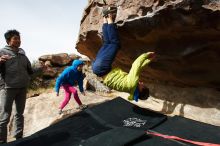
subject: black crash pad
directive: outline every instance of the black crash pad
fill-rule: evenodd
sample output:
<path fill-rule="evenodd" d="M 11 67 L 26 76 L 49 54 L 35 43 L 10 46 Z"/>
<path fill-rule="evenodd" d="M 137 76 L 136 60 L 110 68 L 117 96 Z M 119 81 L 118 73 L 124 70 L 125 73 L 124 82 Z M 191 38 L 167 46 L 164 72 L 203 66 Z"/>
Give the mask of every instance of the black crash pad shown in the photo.
<path fill-rule="evenodd" d="M 199 122 L 182 117 L 178 116 L 173 116 L 175 117 L 170 117 L 166 119 L 168 120 L 164 122 L 151 130 L 155 132 L 160 133 L 166 135 L 175 136 L 189 140 L 190 140 L 209 143 L 220 144 L 220 127 L 207 124 Z M 166 146 L 190 145 L 194 146 L 194 144 L 181 141 L 166 139 L 165 139 L 161 137 L 151 135 L 147 135 L 147 136 L 134 142 L 130 145 L 135 146 L 146 146 L 144 145 L 151 146 L 163 146 L 168 145 Z"/>
<path fill-rule="evenodd" d="M 20 146 L 69 146 L 78 145 L 80 142 L 100 133 L 108 130 L 112 128 L 110 128 L 106 127 L 99 123 L 99 122 L 83 111 L 78 113 L 59 122 L 40 131 L 32 135 L 17 141 L 6 144 L 4 145 L 13 146 L 11 145 Z"/>
<path fill-rule="evenodd" d="M 13 146 L 76 146 L 84 142 L 91 140 L 97 136 L 105 137 L 107 135 L 114 134 L 121 134 L 116 128 L 131 128 L 127 131 L 140 130 L 133 133 L 125 132 L 120 136 L 126 137 L 130 137 L 129 140 L 123 141 L 126 143 L 134 140 L 138 137 L 142 135 L 144 130 L 155 127 L 165 121 L 167 118 L 166 116 L 146 109 L 141 108 L 119 97 L 112 100 L 87 109 L 71 116 L 63 120 L 40 131 L 32 135 L 17 141 L 12 142 L 2 145 Z M 100 134 L 104 134 L 103 136 Z"/>
<path fill-rule="evenodd" d="M 116 98 L 116 99 L 109 101 L 91 108 L 86 112 L 88 112 L 96 118 L 101 122 L 109 124 L 113 127 L 124 127 L 137 129 L 142 130 L 146 130 L 155 127 L 160 124 L 166 120 L 167 116 L 164 115 L 156 112 L 139 107 L 121 98 Z"/>
<path fill-rule="evenodd" d="M 119 128 L 115 128 L 99 134 L 90 138 L 89 139 L 85 141 L 80 144 L 82 146 L 104 146 L 102 145 L 109 146 L 117 146 L 130 145 L 128 144 L 146 135 L 144 131 L 129 128 L 125 128 L 121 127 Z"/>
<path fill-rule="evenodd" d="M 167 135 L 172 135 L 180 137 L 186 139 L 190 140 L 197 141 L 212 143 L 220 144 L 220 127 L 207 124 L 189 119 L 183 117 L 177 116 L 173 116 L 175 117 L 169 117 L 167 121 L 157 127 L 156 126 L 153 130 L 159 133 L 161 133 Z"/>

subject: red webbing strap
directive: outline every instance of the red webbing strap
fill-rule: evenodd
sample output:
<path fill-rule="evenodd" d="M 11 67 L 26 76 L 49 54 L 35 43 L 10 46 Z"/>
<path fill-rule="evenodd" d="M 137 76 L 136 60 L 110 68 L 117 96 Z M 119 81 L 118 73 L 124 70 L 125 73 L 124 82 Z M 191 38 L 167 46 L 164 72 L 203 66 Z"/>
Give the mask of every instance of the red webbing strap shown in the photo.
<path fill-rule="evenodd" d="M 220 146 L 220 144 L 215 144 L 211 143 L 201 142 L 190 140 L 189 140 L 175 136 L 171 136 L 158 133 L 149 131 L 146 131 L 147 134 L 161 137 L 167 139 L 171 139 L 181 141 L 186 142 L 200 146 Z"/>

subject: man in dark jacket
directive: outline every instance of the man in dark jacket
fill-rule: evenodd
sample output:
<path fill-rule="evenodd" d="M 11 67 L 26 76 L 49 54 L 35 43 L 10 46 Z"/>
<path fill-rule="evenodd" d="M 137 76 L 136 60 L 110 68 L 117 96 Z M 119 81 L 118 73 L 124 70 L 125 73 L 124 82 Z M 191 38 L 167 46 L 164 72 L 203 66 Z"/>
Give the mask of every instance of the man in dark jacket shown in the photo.
<path fill-rule="evenodd" d="M 4 47 L 4 48 L 0 50 L 0 143 L 7 143 L 7 125 L 9 122 L 12 109 L 13 102 L 15 102 L 14 121 L 14 131 L 13 136 L 17 139 L 22 138 L 23 134 L 24 120 L 23 114 L 25 106 L 27 89 L 28 83 L 29 85 L 30 75 L 33 73 L 29 59 L 27 58 L 23 49 L 19 48 L 21 43 L 20 37 L 20 33 L 15 30 L 10 30 L 5 33 L 5 38 L 8 45 Z"/>

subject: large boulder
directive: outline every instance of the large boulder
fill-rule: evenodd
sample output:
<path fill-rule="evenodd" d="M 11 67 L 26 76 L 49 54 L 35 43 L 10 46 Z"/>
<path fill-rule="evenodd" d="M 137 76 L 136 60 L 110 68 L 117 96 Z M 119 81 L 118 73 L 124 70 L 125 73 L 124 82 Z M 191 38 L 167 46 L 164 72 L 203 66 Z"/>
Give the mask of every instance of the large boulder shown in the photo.
<path fill-rule="evenodd" d="M 74 60 L 79 58 L 80 57 L 74 54 L 67 55 L 69 54 L 66 53 L 60 53 L 58 54 L 44 55 L 40 57 L 39 56 L 39 61 L 46 62 L 50 61 L 50 63 L 54 66 L 64 66 L 68 65 Z"/>
<path fill-rule="evenodd" d="M 143 70 L 142 77 L 144 81 L 152 81 L 185 87 L 187 86 L 202 87 L 220 88 L 220 40 L 220 4 L 219 0 L 169 0 L 165 1 L 159 0 L 108 0 L 107 4 L 117 6 L 118 10 L 115 22 L 117 23 L 121 42 L 121 48 L 115 60 L 115 64 L 114 64 L 128 72 L 133 61 L 141 54 L 148 51 L 154 51 L 157 55 L 156 59 L 147 67 Z M 79 52 L 88 56 L 93 60 L 102 44 L 101 35 L 102 18 L 101 13 L 103 5 L 102 0 L 90 0 L 82 18 L 79 37 L 76 46 Z"/>
<path fill-rule="evenodd" d="M 46 78 L 55 78 L 56 77 L 58 72 L 57 71 L 57 70 L 51 67 L 46 67 L 43 72 L 43 77 Z"/>
<path fill-rule="evenodd" d="M 51 65 L 52 64 L 55 66 L 64 66 L 69 64 L 73 61 L 72 60 L 67 53 L 59 53 L 61 54 L 56 54 L 52 55 L 51 61 Z"/>
<path fill-rule="evenodd" d="M 71 59 L 72 60 L 80 59 L 82 57 L 75 54 L 69 54 L 69 56 Z"/>
<path fill-rule="evenodd" d="M 121 48 L 118 53 L 113 65 L 119 67 L 128 72 L 134 60 L 141 54 L 150 51 L 154 51 L 157 55 L 155 60 L 147 67 L 142 71 L 141 80 L 144 80 L 150 90 L 151 98 L 145 102 L 139 101 L 137 104 L 141 103 L 143 107 L 149 108 L 171 115 L 180 115 L 185 117 L 219 126 L 219 119 L 220 111 L 219 107 L 220 81 L 220 25 L 220 0 L 127 0 L 106 0 L 109 5 L 117 6 L 118 9 L 115 21 L 117 25 L 121 42 Z M 89 0 L 89 4 L 85 9 L 81 22 L 80 31 L 76 47 L 80 53 L 88 56 L 91 60 L 95 59 L 97 53 L 102 44 L 101 33 L 102 19 L 101 12 L 104 5 L 102 0 Z"/>

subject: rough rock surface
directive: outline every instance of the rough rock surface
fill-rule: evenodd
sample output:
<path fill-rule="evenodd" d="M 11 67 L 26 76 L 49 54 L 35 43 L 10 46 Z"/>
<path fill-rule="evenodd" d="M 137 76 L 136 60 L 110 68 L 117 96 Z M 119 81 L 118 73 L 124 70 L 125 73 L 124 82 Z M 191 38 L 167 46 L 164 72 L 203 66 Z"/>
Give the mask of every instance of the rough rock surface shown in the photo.
<path fill-rule="evenodd" d="M 76 59 L 78 59 L 81 57 L 75 54 L 60 53 L 58 54 L 53 54 L 40 56 L 38 60 L 40 61 L 51 65 L 60 67 L 61 66 L 65 66 L 71 64 L 72 61 Z M 47 62 L 49 61 L 50 63 Z"/>
<path fill-rule="evenodd" d="M 154 51 L 157 55 L 156 59 L 147 67 L 143 71 L 140 78 L 147 83 L 153 98 L 151 98 L 145 102 L 140 101 L 138 104 L 167 114 L 176 115 L 181 115 L 196 120 L 220 126 L 220 106 L 219 102 L 220 92 L 220 36 L 220 0 L 127 0 L 106 0 L 109 5 L 117 6 L 118 9 L 115 21 L 117 23 L 122 47 L 119 51 L 115 60 L 114 65 L 123 69 L 128 72 L 134 60 L 141 54 L 148 51 Z M 85 9 L 81 22 L 80 31 L 76 47 L 80 53 L 88 56 L 93 60 L 102 44 L 101 33 L 102 19 L 101 12 L 104 4 L 102 0 L 89 0 L 88 6 Z"/>
<path fill-rule="evenodd" d="M 142 76 L 145 81 L 150 79 L 159 81 L 167 84 L 187 86 L 220 88 L 220 40 L 219 42 L 220 35 L 220 0 L 166 0 L 168 1 L 158 0 L 107 0 L 107 4 L 117 6 L 118 9 L 116 19 L 119 31 L 122 46 L 116 58 L 115 64 L 128 72 L 133 61 L 141 54 L 148 51 L 154 51 L 157 55 L 157 59 L 147 68 L 143 72 Z M 79 52 L 88 56 L 93 60 L 102 43 L 101 36 L 101 29 L 102 22 L 101 13 L 103 4 L 101 0 L 90 0 L 82 18 L 79 39 L 76 46 Z"/>
<path fill-rule="evenodd" d="M 86 76 L 84 79 L 84 83 L 85 81 L 84 85 L 87 87 L 83 88 L 91 91 L 98 92 L 106 94 L 111 93 L 111 89 L 106 86 L 102 83 L 102 79 L 94 74 L 92 73 L 91 64 L 90 66 L 86 65 L 84 67 L 84 72 Z"/>

